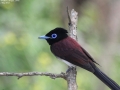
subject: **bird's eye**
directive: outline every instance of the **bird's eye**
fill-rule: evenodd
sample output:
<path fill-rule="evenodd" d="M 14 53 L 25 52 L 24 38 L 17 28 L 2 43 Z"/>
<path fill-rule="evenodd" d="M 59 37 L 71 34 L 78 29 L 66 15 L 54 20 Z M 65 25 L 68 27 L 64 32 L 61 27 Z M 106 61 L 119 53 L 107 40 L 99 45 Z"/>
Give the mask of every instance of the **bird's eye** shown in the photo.
<path fill-rule="evenodd" d="M 57 36 L 57 34 L 53 34 L 51 35 L 54 40 Z"/>

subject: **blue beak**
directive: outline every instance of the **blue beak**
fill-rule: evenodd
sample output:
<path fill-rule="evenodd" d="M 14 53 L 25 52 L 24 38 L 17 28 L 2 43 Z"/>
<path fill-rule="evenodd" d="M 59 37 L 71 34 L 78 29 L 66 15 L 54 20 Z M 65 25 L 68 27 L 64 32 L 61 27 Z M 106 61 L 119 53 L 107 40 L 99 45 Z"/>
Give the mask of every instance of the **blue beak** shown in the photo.
<path fill-rule="evenodd" d="M 39 36 L 38 39 L 49 39 L 50 37 L 43 35 L 44 36 Z"/>

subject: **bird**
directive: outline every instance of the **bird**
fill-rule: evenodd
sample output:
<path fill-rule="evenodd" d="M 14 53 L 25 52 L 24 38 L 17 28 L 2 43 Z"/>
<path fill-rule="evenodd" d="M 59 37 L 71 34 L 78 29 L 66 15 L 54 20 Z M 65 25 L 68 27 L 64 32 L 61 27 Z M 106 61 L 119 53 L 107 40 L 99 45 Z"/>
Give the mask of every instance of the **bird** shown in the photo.
<path fill-rule="evenodd" d="M 68 35 L 68 31 L 66 29 L 59 27 L 56 28 L 50 31 L 45 35 L 37 37 L 40 39 L 45 39 L 50 46 L 50 49 L 53 54 L 58 58 L 64 62 L 70 67 L 72 67 L 77 66 L 82 68 L 92 73 L 105 84 L 112 90 L 120 90 L 120 86 L 114 81 L 110 78 L 98 68 L 97 64 L 98 64 L 86 50 L 75 40 Z"/>

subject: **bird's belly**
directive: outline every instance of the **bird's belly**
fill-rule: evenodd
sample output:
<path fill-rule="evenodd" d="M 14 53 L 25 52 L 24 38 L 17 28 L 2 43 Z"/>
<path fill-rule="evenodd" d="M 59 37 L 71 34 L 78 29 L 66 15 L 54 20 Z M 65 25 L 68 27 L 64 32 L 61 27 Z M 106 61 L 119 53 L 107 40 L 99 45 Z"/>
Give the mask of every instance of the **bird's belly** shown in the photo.
<path fill-rule="evenodd" d="M 75 65 L 67 61 L 62 59 L 62 61 L 70 67 L 75 67 Z"/>

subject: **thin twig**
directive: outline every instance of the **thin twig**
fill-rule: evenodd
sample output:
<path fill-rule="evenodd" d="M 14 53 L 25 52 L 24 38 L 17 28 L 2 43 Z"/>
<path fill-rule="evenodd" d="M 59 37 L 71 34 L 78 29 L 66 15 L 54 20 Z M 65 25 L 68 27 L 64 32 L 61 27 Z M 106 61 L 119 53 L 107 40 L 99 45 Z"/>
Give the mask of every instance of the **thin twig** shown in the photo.
<path fill-rule="evenodd" d="M 72 25 L 71 17 L 70 16 L 70 12 L 68 6 L 67 7 L 67 12 L 69 23 L 68 22 L 69 26 Z"/>
<path fill-rule="evenodd" d="M 62 72 L 59 74 L 55 74 L 46 72 L 42 73 L 44 72 L 32 72 L 20 73 L 16 73 L 10 72 L 12 73 L 8 72 L 0 72 L 0 76 L 17 76 L 18 78 L 19 79 L 24 76 L 48 76 L 53 79 L 60 78 L 66 79 L 66 74 Z"/>

